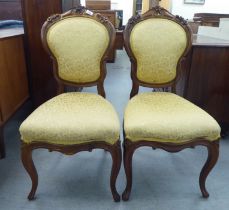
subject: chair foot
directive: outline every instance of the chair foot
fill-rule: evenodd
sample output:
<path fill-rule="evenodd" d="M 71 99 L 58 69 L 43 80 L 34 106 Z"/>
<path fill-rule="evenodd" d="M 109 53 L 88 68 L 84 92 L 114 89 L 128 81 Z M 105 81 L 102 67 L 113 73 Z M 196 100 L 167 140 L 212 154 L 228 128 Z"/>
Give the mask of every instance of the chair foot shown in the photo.
<path fill-rule="evenodd" d="M 217 142 L 213 141 L 215 142 L 210 142 L 207 146 L 206 144 L 208 151 L 208 157 L 206 162 L 202 169 L 199 177 L 199 181 L 200 189 L 204 198 L 208 198 L 209 196 L 209 194 L 207 190 L 205 185 L 206 181 L 208 175 L 215 165 L 218 159 L 219 153 L 219 144 L 218 140 Z"/>
<path fill-rule="evenodd" d="M 119 141 L 114 145 L 112 147 L 112 151 L 109 152 L 111 152 L 112 160 L 113 160 L 111 173 L 110 180 L 110 186 L 114 201 L 117 202 L 121 201 L 120 200 L 120 196 L 117 191 L 116 186 L 116 181 L 120 170 L 122 158 L 121 148 L 120 145 L 120 141 Z"/>
<path fill-rule="evenodd" d="M 115 202 L 120 202 L 121 199 L 119 194 L 115 194 L 114 193 L 113 198 Z"/>
<path fill-rule="evenodd" d="M 38 184 L 38 175 L 32 159 L 32 149 L 29 145 L 22 143 L 21 152 L 21 158 L 23 165 L 25 169 L 29 175 L 31 179 L 32 183 L 32 187 L 30 192 L 28 196 L 28 200 L 33 200 L 35 195 Z"/>
<path fill-rule="evenodd" d="M 122 195 L 122 200 L 124 201 L 128 201 L 129 200 L 130 192 L 131 191 L 127 191 L 125 190 Z"/>

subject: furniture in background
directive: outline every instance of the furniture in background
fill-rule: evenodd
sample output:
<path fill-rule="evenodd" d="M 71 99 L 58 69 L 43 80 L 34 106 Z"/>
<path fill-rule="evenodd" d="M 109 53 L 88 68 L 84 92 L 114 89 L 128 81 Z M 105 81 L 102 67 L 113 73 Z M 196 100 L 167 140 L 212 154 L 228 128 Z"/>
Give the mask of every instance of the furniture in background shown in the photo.
<path fill-rule="evenodd" d="M 25 39 L 27 59 L 30 85 L 30 93 L 32 101 L 35 107 L 36 107 L 57 94 L 57 84 L 52 73 L 52 63 L 49 58 L 47 54 L 43 49 L 40 36 L 42 24 L 44 23 L 47 18 L 53 14 L 61 13 L 62 9 L 62 0 L 32 0 L 22 0 L 22 10 L 25 29 Z"/>
<path fill-rule="evenodd" d="M 222 128 L 221 136 L 225 136 L 229 130 L 229 112 L 228 108 L 229 98 L 229 59 L 228 61 L 229 53 L 229 41 L 197 34 L 199 25 L 208 26 L 219 27 L 220 18 L 228 18 L 229 14 L 198 13 L 196 13 L 193 18 L 194 20 L 191 24 L 192 29 L 195 34 L 192 45 L 192 49 L 188 57 L 188 61 L 184 67 L 185 70 L 182 76 L 182 79 L 177 88 L 180 94 L 206 111 L 216 119 Z"/>
<path fill-rule="evenodd" d="M 62 10 L 63 12 L 68 10 L 79 5 L 80 5 L 80 0 L 62 0 Z"/>
<path fill-rule="evenodd" d="M 116 30 L 116 36 L 114 48 L 117 50 L 117 49 L 122 50 L 124 45 L 123 32 L 122 30 Z"/>
<path fill-rule="evenodd" d="M 159 148 L 171 152 L 178 152 L 187 148 L 192 148 L 196 146 L 205 146 L 208 150 L 208 158 L 201 171 L 199 178 L 199 183 L 202 194 L 205 198 L 209 196 L 205 186 L 206 178 L 216 163 L 219 155 L 219 148 L 220 128 L 217 122 L 206 112 L 182 97 L 170 92 L 150 92 L 138 94 L 139 86 L 155 88 L 171 88 L 172 92 L 175 92 L 177 82 L 181 73 L 183 63 L 191 47 L 191 30 L 184 19 L 178 16 L 174 16 L 166 10 L 160 7 L 155 7 L 150 10 L 141 16 L 132 17 L 129 21 L 124 31 L 124 40 L 126 50 L 131 62 L 131 70 L 132 88 L 130 96 L 131 98 L 127 105 L 124 116 L 124 165 L 127 181 L 126 188 L 122 196 L 123 200 L 128 200 L 131 192 L 132 182 L 132 158 L 136 149 L 145 146 L 151 147 L 154 149 Z"/>
<path fill-rule="evenodd" d="M 229 129 L 229 111 L 228 107 L 229 101 L 229 58 L 229 41 L 225 41 L 209 37 L 198 35 L 194 35 L 192 46 L 192 50 L 188 58 L 188 62 L 185 68 L 184 74 L 182 76 L 182 81 L 177 87 L 178 92 L 186 98 L 206 111 L 210 114 L 217 120 L 220 125 L 222 129 L 222 135 L 225 135 Z"/>
<path fill-rule="evenodd" d="M 27 100 L 29 96 L 28 87 L 27 74 L 25 60 L 24 48 L 23 39 L 24 33 L 23 28 L 13 28 L 9 29 L 0 29 L 0 90 L 0 158 L 5 158 L 5 153 L 3 129 L 4 125 L 23 103 Z"/>
<path fill-rule="evenodd" d="M 5 1 L 0 0 L 0 20 L 6 20 L 10 19 L 11 20 L 13 19 L 18 20 L 22 20 L 21 2 L 21 0 L 3 0 Z"/>
<path fill-rule="evenodd" d="M 87 8 L 91 10 L 111 10 L 111 1 L 109 0 L 86 0 L 86 8 Z"/>
<path fill-rule="evenodd" d="M 58 83 L 59 95 L 46 102 L 39 107 L 24 121 L 20 127 L 21 139 L 22 139 L 21 154 L 22 162 L 32 181 L 32 188 L 28 198 L 30 200 L 34 198 L 38 183 L 38 176 L 32 158 L 32 151 L 39 148 L 43 148 L 53 151 L 57 151 L 68 155 L 72 155 L 81 151 L 91 151 L 94 149 L 103 149 L 110 152 L 113 161 L 110 179 L 110 186 L 114 201 L 120 201 L 120 197 L 116 189 L 115 183 L 121 166 L 121 150 L 119 138 L 120 127 L 118 116 L 112 105 L 105 99 L 104 82 L 106 74 L 106 61 L 108 53 L 113 47 L 115 35 L 115 30 L 111 23 L 101 15 L 96 13 L 90 13 L 83 7 L 79 6 L 63 14 L 56 14 L 48 18 L 42 28 L 42 37 L 43 45 L 53 62 L 53 72 Z M 64 93 L 64 86 L 82 87 L 97 86 L 99 95 L 94 93 Z"/>
<path fill-rule="evenodd" d="M 223 14 L 207 13 L 195 13 L 193 19 L 194 21 L 198 21 L 201 23 L 199 24 L 205 26 L 209 26 L 218 27 L 219 26 L 220 18 L 229 18 L 229 14 Z"/>
<path fill-rule="evenodd" d="M 198 33 L 198 29 L 201 24 L 201 22 L 199 21 L 188 20 L 188 23 L 191 28 L 193 34 L 197 34 Z"/>

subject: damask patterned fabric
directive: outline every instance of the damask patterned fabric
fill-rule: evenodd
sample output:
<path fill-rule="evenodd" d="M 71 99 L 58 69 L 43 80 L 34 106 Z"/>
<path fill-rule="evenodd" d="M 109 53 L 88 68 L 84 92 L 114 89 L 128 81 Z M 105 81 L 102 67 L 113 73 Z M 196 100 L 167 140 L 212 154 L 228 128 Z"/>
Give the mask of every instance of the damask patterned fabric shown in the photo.
<path fill-rule="evenodd" d="M 114 144 L 119 138 L 120 126 L 118 117 L 114 109 L 110 103 L 102 97 L 96 94 L 88 93 L 65 93 L 51 99 L 40 106 L 24 121 L 20 127 L 21 138 L 25 143 L 38 142 L 44 142 L 54 144 L 68 145 L 75 144 L 98 141 L 104 141 L 110 144 Z"/>
<path fill-rule="evenodd" d="M 101 59 L 105 52 L 108 46 L 109 42 L 109 35 L 107 30 L 105 26 L 98 22 L 92 19 L 81 17 L 72 17 L 60 21 L 53 25 L 49 30 L 47 34 L 47 42 L 50 49 L 56 58 L 58 63 L 58 69 L 59 77 L 65 80 L 78 83 L 83 83 L 96 81 L 100 76 L 100 63 Z"/>
<path fill-rule="evenodd" d="M 178 24 L 172 21 L 165 19 L 157 18 L 145 20 L 135 25 L 131 32 L 130 39 L 130 45 L 134 55 L 137 61 L 137 78 L 142 81 L 148 83 L 164 83 L 168 82 L 172 80 L 176 77 L 176 69 L 178 61 L 185 49 L 187 44 L 187 40 L 186 33 L 182 27 Z"/>
<path fill-rule="evenodd" d="M 201 138 L 211 141 L 217 140 L 220 136 L 220 128 L 217 122 L 206 112 L 185 99 L 172 93 L 160 92 L 151 92 L 147 93 L 142 93 L 132 98 L 129 102 L 125 111 L 124 122 L 124 127 L 127 139 L 134 141 L 142 140 L 164 142 L 177 143 L 186 142 L 192 139 Z"/>

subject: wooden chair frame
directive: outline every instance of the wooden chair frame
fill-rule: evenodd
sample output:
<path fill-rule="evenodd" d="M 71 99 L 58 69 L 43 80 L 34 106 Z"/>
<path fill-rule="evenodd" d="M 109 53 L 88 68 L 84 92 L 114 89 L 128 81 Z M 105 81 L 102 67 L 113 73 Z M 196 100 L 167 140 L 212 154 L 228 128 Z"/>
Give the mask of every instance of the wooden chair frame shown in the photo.
<path fill-rule="evenodd" d="M 106 74 L 106 61 L 108 53 L 112 48 L 114 43 L 115 37 L 115 30 L 112 24 L 108 20 L 108 19 L 96 13 L 94 13 L 81 6 L 72 9 L 63 14 L 57 14 L 50 17 L 47 20 L 43 25 L 41 35 L 43 44 L 45 49 L 48 53 L 53 61 L 53 69 L 55 77 L 58 83 L 59 87 L 58 94 L 64 92 L 64 86 L 70 86 L 79 87 L 92 86 L 97 85 L 97 89 L 99 94 L 105 98 L 105 93 L 103 85 Z M 105 52 L 101 60 L 100 66 L 101 72 L 99 79 L 95 81 L 88 83 L 74 83 L 67 81 L 61 79 L 58 75 L 58 68 L 57 61 L 55 57 L 50 50 L 47 43 L 46 38 L 47 33 L 50 27 L 57 22 L 70 17 L 81 17 L 90 18 L 95 20 L 103 24 L 107 29 L 109 33 L 110 43 Z M 38 175 L 32 159 L 32 151 L 40 148 L 47 149 L 50 151 L 57 151 L 68 155 L 72 155 L 82 151 L 90 151 L 90 152 L 94 149 L 103 149 L 111 154 L 113 162 L 111 171 L 110 182 L 110 186 L 114 201 L 120 201 L 120 196 L 116 189 L 116 180 L 120 169 L 122 156 L 121 151 L 120 141 L 118 138 L 116 143 L 112 145 L 106 142 L 101 139 L 101 141 L 98 141 L 73 145 L 62 145 L 39 142 L 25 143 L 21 140 L 21 156 L 22 162 L 31 179 L 32 183 L 32 187 L 28 197 L 29 200 L 33 200 L 35 195 L 36 190 L 38 185 Z"/>
<path fill-rule="evenodd" d="M 124 40 L 125 48 L 130 59 L 131 63 L 131 70 L 132 88 L 131 92 L 130 97 L 131 98 L 137 94 L 140 86 L 155 88 L 161 88 L 166 89 L 170 86 L 173 93 L 175 89 L 176 84 L 180 77 L 182 69 L 182 65 L 185 60 L 188 53 L 191 47 L 192 43 L 192 39 L 191 30 L 186 21 L 182 17 L 178 16 L 174 16 L 166 10 L 158 6 L 153 8 L 144 14 L 135 16 L 130 19 L 124 31 Z M 137 77 L 137 61 L 131 49 L 130 42 L 130 38 L 131 32 L 135 25 L 142 21 L 146 20 L 151 18 L 159 18 L 171 20 L 177 23 L 185 30 L 187 37 L 188 42 L 185 50 L 183 54 L 179 60 L 177 66 L 177 73 L 175 79 L 166 83 L 162 84 L 151 84 L 140 81 Z M 126 138 L 125 131 L 123 131 L 124 139 L 123 145 L 124 151 L 124 167 L 127 181 L 126 186 L 121 198 L 125 201 L 129 200 L 130 195 L 132 186 L 132 158 L 135 150 L 143 146 L 151 147 L 154 149 L 159 148 L 169 152 L 175 153 L 187 148 L 193 148 L 196 146 L 203 146 L 207 147 L 208 151 L 208 156 L 207 160 L 200 173 L 199 180 L 200 189 L 204 198 L 208 198 L 209 194 L 206 189 L 205 184 L 207 176 L 215 165 L 217 161 L 219 153 L 219 143 L 218 139 L 212 142 L 208 140 L 202 139 L 193 139 L 188 142 L 180 143 L 166 143 L 154 141 L 147 141 L 143 140 L 135 142 L 132 142 L 130 139 Z"/>

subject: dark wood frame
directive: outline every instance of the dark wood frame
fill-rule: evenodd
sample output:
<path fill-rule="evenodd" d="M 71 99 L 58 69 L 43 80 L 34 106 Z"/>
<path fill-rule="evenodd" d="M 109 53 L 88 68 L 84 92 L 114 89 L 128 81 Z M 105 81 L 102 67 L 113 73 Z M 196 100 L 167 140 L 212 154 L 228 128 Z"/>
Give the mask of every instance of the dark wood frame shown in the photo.
<path fill-rule="evenodd" d="M 1 105 L 3 106 L 7 106 L 7 99 L 3 98 L 2 97 L 3 102 L 5 99 L 6 104 L 1 104 L 0 107 L 0 159 L 4 159 L 6 156 L 6 152 L 4 134 L 4 128 L 6 124 L 16 113 L 19 108 L 26 102 L 29 97 L 29 92 L 25 90 L 25 86 L 27 85 L 27 79 L 25 80 L 26 75 L 27 77 L 26 70 L 25 57 L 23 43 L 24 34 L 22 33 L 18 33 L 20 34 L 8 34 L 7 36 L 0 38 L 0 41 L 12 41 L 16 39 L 17 39 L 19 45 L 20 43 L 20 52 L 18 57 L 17 55 L 17 63 L 20 62 L 20 66 L 17 66 L 19 69 L 16 70 L 20 70 L 20 82 L 18 75 L 18 83 L 14 83 L 14 88 L 20 88 L 18 87 L 22 88 L 17 90 L 19 90 L 24 89 L 27 94 L 23 94 L 24 97 L 20 97 L 20 100 L 10 102 L 11 106 L 12 104 L 14 105 L 9 112 L 8 110 L 6 115 L 2 109 L 1 110 Z M 21 73 L 21 69 L 25 70 L 24 74 L 22 76 Z M 13 60 L 9 58 L 7 62 L 8 62 Z M 12 91 L 11 89 L 7 90 L 11 92 L 12 95 Z M 21 85 L 21 84 L 23 78 L 23 85 Z M 18 51 L 17 53 L 14 54 L 18 54 Z M 12 48 L 11 51 L 13 51 Z"/>
<path fill-rule="evenodd" d="M 170 86 L 173 93 L 176 89 L 176 84 L 180 77 L 183 63 L 185 60 L 191 47 L 192 39 L 192 35 L 191 30 L 186 21 L 182 17 L 178 16 L 174 16 L 166 10 L 158 6 L 153 8 L 141 16 L 139 15 L 132 17 L 129 21 L 124 31 L 124 38 L 125 48 L 130 58 L 131 64 L 131 68 L 132 88 L 130 98 L 134 96 L 138 93 L 139 85 L 148 87 L 157 88 L 168 89 Z M 177 23 L 186 31 L 187 39 L 187 45 L 185 50 L 183 54 L 179 60 L 177 66 L 177 72 L 175 79 L 166 83 L 162 84 L 152 84 L 141 81 L 137 78 L 137 61 L 131 49 L 130 42 L 130 36 L 131 32 L 135 25 L 142 21 L 149 19 L 150 18 L 160 18 L 167 19 L 173 21 Z M 194 139 L 187 142 L 181 143 L 166 143 L 154 141 L 148 141 L 142 140 L 134 142 L 127 138 L 123 130 L 124 138 L 123 146 L 124 150 L 124 167 L 126 175 L 127 182 L 126 187 L 122 195 L 122 199 L 125 201 L 129 200 L 132 184 L 132 158 L 135 150 L 142 146 L 146 146 L 151 147 L 154 149 L 159 148 L 169 152 L 178 152 L 186 148 L 193 148 L 200 145 L 207 147 L 208 151 L 208 158 L 200 173 L 199 181 L 200 189 L 202 193 L 203 197 L 207 198 L 209 194 L 206 189 L 205 185 L 206 179 L 211 170 L 216 163 L 219 155 L 219 143 L 218 139 L 215 141 L 210 141 L 202 138 L 198 139 Z"/>
<path fill-rule="evenodd" d="M 108 52 L 112 49 L 114 43 L 115 37 L 115 31 L 113 26 L 107 19 L 96 13 L 92 13 L 84 7 L 80 6 L 70 10 L 63 14 L 57 14 L 52 16 L 47 19 L 42 28 L 42 41 L 45 49 L 53 60 L 53 69 L 55 77 L 59 85 L 59 93 L 62 93 L 64 90 L 64 86 L 74 86 L 78 87 L 89 86 L 97 85 L 98 93 L 105 98 L 105 93 L 104 89 L 103 84 L 106 74 L 106 70 L 105 61 L 106 61 Z M 104 25 L 107 29 L 109 33 L 110 39 L 110 43 L 105 52 L 101 60 L 100 66 L 101 68 L 101 74 L 99 79 L 95 81 L 88 83 L 75 83 L 63 80 L 58 76 L 58 67 L 56 59 L 50 50 L 46 41 L 47 32 L 51 26 L 57 22 L 70 17 L 82 17 L 94 19 Z M 36 149 L 41 148 L 47 149 L 50 151 L 57 151 L 68 155 L 72 155 L 81 151 L 91 151 L 94 149 L 103 149 L 111 154 L 113 162 L 111 171 L 110 182 L 110 186 L 114 201 L 120 201 L 120 196 L 117 191 L 115 186 L 117 177 L 120 169 L 122 156 L 121 152 L 120 141 L 118 138 L 116 143 L 112 145 L 102 140 L 86 143 L 71 145 L 49 144 L 51 143 L 38 142 L 26 143 L 21 140 L 21 156 L 22 162 L 31 179 L 32 183 L 32 188 L 28 196 L 29 201 L 34 199 L 34 198 L 38 183 L 38 175 L 32 159 L 32 151 Z"/>

